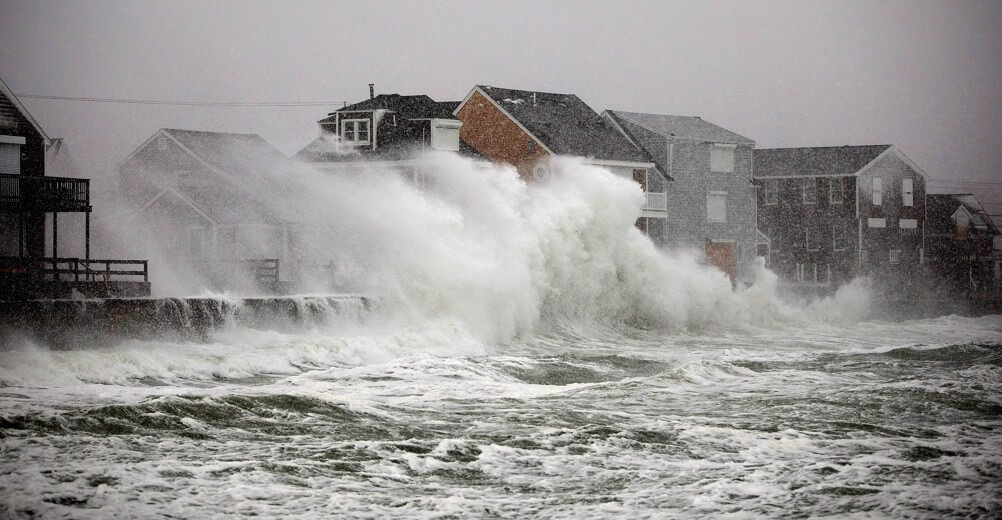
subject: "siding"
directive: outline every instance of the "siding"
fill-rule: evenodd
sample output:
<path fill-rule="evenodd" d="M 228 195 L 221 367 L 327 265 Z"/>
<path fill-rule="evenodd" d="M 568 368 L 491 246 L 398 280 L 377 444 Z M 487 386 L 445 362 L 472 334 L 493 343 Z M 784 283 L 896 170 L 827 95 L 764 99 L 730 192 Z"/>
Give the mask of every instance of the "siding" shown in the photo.
<path fill-rule="evenodd" d="M 479 153 L 495 162 L 505 163 L 514 165 L 523 179 L 531 179 L 531 170 L 533 165 L 547 157 L 548 153 L 504 113 L 479 92 L 474 92 L 470 99 L 463 105 L 457 114 L 458 119 L 463 123 L 459 136 Z"/>

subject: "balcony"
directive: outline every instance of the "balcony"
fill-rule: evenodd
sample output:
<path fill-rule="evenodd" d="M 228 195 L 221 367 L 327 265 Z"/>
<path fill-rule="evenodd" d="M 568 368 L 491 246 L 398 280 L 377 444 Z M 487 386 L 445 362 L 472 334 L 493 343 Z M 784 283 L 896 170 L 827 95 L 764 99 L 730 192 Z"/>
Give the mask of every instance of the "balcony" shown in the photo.
<path fill-rule="evenodd" d="M 667 193 L 646 192 L 646 201 L 642 209 L 645 211 L 667 211 Z"/>
<path fill-rule="evenodd" d="M 33 211 L 40 212 L 89 212 L 91 208 L 89 198 L 89 179 L 58 177 L 37 177 L 12 174 L 0 174 L 0 211 L 7 212 Z"/>

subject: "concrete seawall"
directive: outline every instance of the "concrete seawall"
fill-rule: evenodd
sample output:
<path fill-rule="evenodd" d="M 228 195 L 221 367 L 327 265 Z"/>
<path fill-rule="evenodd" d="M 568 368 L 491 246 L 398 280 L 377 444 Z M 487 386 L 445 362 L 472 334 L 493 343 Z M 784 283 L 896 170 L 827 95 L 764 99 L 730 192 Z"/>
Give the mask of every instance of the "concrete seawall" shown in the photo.
<path fill-rule="evenodd" d="M 132 298 L 89 300 L 43 300 L 20 302 L 0 302 L 0 341 L 6 342 L 20 336 L 58 348 L 86 344 L 101 344 L 113 339 L 160 339 L 186 341 L 203 341 L 214 331 L 233 326 L 279 330 L 293 330 L 322 325 L 338 318 L 361 317 L 373 308 L 374 302 L 369 296 L 346 294 L 340 295 L 228 299 L 216 298 Z"/>

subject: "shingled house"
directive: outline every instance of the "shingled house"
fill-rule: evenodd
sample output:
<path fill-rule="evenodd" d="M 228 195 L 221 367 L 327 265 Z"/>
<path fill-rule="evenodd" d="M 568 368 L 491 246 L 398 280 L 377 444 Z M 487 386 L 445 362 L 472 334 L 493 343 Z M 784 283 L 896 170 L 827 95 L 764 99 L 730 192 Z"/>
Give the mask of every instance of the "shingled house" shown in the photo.
<path fill-rule="evenodd" d="M 298 225 L 276 213 L 260 191 L 264 177 L 287 166 L 288 159 L 259 135 L 161 128 L 134 150 L 119 166 L 120 191 L 130 211 L 119 219 L 134 225 L 138 242 L 151 251 L 168 254 L 179 262 L 172 269 L 190 268 L 194 275 L 208 282 L 215 289 L 232 289 L 238 281 L 232 275 L 238 265 L 249 270 L 261 288 L 278 291 L 284 285 L 279 282 L 295 276 L 298 246 Z"/>
<path fill-rule="evenodd" d="M 665 244 L 666 219 L 665 178 L 646 154 L 631 143 L 605 120 L 575 95 L 516 90 L 489 86 L 475 86 L 454 112 L 462 124 L 460 138 L 478 153 L 491 161 L 513 165 L 524 180 L 546 178 L 550 172 L 549 158 L 556 156 L 581 157 L 585 163 L 604 167 L 616 174 L 637 180 L 647 194 L 647 202 L 637 223 L 656 243 Z"/>
<path fill-rule="evenodd" d="M 144 296 L 150 293 L 145 260 L 111 260 L 91 258 L 90 233 L 91 200 L 89 179 L 47 176 L 46 148 L 61 144 L 61 140 L 51 139 L 4 82 L 0 78 L 0 299 L 64 298 L 75 294 L 89 297 Z M 65 226 L 61 238 L 59 214 L 84 214 L 84 223 L 79 232 L 66 233 Z M 81 257 L 60 257 L 59 243 L 65 243 L 69 234 L 75 244 L 83 244 Z M 47 228 L 52 231 L 47 240 Z"/>
<path fill-rule="evenodd" d="M 935 275 L 935 280 L 943 285 L 942 289 L 950 295 L 980 298 L 999 298 L 1002 255 L 1001 232 L 977 198 L 971 194 L 935 194 L 926 196 L 925 244 L 927 264 Z"/>
<path fill-rule="evenodd" d="M 451 114 L 458 102 L 436 102 L 426 95 L 374 94 L 370 85 L 370 99 L 330 112 L 327 117 L 318 121 L 320 136 L 295 154 L 294 159 L 309 163 L 322 171 L 341 172 L 373 168 L 392 168 L 402 172 L 411 179 L 422 182 L 423 176 L 419 166 L 422 154 L 433 151 L 455 152 L 470 156 L 476 155 L 460 141 L 461 122 Z"/>
<path fill-rule="evenodd" d="M 636 146 L 642 148 L 657 165 L 658 170 L 667 174 L 667 244 L 672 247 L 694 249 L 705 253 L 707 261 L 729 275 L 733 280 L 747 274 L 760 244 L 767 246 L 768 240 L 756 230 L 756 192 L 752 177 L 752 151 L 756 143 L 752 140 L 696 117 L 652 114 L 609 110 L 602 113 L 604 117 Z"/>
<path fill-rule="evenodd" d="M 893 145 L 857 146 L 760 149 L 754 151 L 754 177 L 761 186 L 758 193 L 758 227 L 771 238 L 771 261 L 773 268 L 791 285 L 825 292 L 861 275 L 872 275 L 886 297 L 905 298 L 923 258 L 922 233 L 925 214 L 925 173 Z"/>

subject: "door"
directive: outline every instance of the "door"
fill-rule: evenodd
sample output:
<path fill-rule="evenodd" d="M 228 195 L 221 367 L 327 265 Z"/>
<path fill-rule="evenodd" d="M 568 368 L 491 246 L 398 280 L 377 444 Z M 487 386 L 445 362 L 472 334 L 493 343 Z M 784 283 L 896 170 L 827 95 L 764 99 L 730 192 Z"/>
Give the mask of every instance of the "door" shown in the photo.
<path fill-rule="evenodd" d="M 719 269 L 728 275 L 733 284 L 735 279 L 736 271 L 736 254 L 734 242 L 716 242 L 708 240 L 706 246 L 707 261 L 711 265 Z"/>

